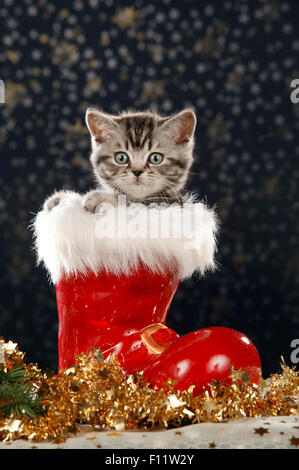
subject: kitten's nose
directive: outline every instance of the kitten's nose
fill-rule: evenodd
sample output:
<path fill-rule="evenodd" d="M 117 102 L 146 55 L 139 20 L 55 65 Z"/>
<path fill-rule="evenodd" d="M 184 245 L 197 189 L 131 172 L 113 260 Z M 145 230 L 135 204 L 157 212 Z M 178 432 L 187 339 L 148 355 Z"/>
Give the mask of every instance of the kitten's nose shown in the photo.
<path fill-rule="evenodd" d="M 135 176 L 137 177 L 144 172 L 141 170 L 135 170 L 133 171 L 132 171 Z"/>

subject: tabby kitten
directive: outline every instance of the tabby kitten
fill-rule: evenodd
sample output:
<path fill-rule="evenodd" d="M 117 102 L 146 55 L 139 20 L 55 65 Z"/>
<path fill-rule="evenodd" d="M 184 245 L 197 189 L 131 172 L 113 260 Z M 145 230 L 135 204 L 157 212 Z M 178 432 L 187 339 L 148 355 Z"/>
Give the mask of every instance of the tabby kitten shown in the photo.
<path fill-rule="evenodd" d="M 187 181 L 189 170 L 193 160 L 194 134 L 196 119 L 193 109 L 189 108 L 168 117 L 162 117 L 153 112 L 124 112 L 117 116 L 111 115 L 90 107 L 86 114 L 86 122 L 91 135 L 92 152 L 90 157 L 98 188 L 87 193 L 83 199 L 83 206 L 87 211 L 94 212 L 97 206 L 102 202 L 117 203 L 117 196 L 121 194 L 127 196 L 127 202 L 158 203 L 164 202 L 169 203 L 182 201 L 183 191 Z M 44 207 L 49 210 L 59 203 L 61 193 L 57 192 L 47 200 Z"/>

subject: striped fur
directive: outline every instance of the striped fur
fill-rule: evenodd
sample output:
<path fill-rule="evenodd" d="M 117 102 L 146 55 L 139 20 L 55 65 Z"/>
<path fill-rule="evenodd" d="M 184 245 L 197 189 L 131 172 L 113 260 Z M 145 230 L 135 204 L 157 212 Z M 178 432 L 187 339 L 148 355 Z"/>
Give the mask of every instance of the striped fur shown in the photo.
<path fill-rule="evenodd" d="M 94 108 L 89 108 L 86 114 L 86 122 L 91 134 L 92 146 L 91 161 L 96 179 L 100 190 L 125 194 L 130 201 L 156 202 L 178 200 L 186 184 L 189 170 L 193 161 L 194 133 L 196 123 L 196 118 L 193 110 L 189 108 L 168 117 L 163 117 L 153 112 L 140 112 L 130 111 L 124 112 L 117 116 L 110 115 Z M 164 158 L 163 162 L 158 165 L 151 164 L 148 159 L 150 154 L 155 152 L 162 154 Z M 128 164 L 122 165 L 116 163 L 114 155 L 118 152 L 125 152 L 129 158 Z M 134 172 L 138 171 L 142 173 L 137 176 Z"/>

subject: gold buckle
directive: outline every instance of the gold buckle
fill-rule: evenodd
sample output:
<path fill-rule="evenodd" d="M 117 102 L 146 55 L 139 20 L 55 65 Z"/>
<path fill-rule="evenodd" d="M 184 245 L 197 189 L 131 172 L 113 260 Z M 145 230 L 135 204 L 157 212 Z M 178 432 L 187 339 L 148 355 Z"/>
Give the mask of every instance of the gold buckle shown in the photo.
<path fill-rule="evenodd" d="M 159 345 L 156 341 L 152 336 L 153 334 L 161 329 L 163 329 L 167 328 L 167 326 L 161 323 L 155 323 L 153 324 L 148 326 L 141 330 L 141 339 L 150 354 L 154 354 L 158 355 L 165 351 L 165 349 L 169 347 L 171 343 L 172 342 L 169 342 L 163 345 Z"/>

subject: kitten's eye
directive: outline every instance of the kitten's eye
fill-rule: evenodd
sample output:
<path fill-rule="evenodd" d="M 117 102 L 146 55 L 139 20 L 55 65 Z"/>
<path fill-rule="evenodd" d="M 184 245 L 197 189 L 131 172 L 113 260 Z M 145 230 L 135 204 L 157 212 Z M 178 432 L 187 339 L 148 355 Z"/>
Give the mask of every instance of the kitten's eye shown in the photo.
<path fill-rule="evenodd" d="M 115 159 L 116 163 L 117 163 L 121 165 L 128 163 L 129 159 L 128 155 L 124 152 L 117 152 L 115 155 Z"/>
<path fill-rule="evenodd" d="M 148 160 L 151 164 L 156 165 L 157 165 L 161 164 L 164 159 L 164 156 L 160 153 L 153 153 L 149 156 Z"/>

